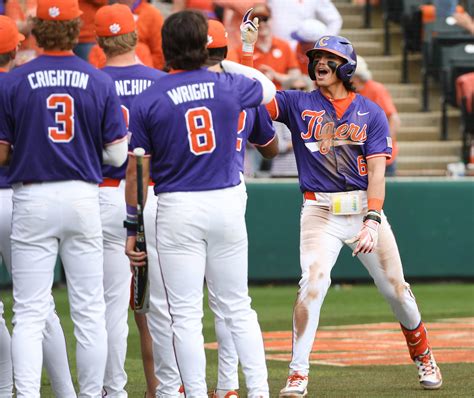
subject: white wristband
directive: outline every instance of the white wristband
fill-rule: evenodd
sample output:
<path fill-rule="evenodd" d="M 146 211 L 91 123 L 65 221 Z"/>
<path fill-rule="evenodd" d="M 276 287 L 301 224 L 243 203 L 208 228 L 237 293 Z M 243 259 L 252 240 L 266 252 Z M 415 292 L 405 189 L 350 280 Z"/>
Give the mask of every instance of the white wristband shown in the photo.
<path fill-rule="evenodd" d="M 243 52 L 246 53 L 252 53 L 253 55 L 254 49 L 254 45 L 252 44 L 247 43 L 243 43 L 242 48 Z"/>

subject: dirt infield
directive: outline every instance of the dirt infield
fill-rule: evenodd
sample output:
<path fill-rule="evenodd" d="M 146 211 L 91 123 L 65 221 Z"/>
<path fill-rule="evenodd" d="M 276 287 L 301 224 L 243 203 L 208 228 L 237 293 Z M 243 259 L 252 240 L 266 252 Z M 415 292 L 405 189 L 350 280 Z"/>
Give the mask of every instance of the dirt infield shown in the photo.
<path fill-rule="evenodd" d="M 411 363 L 400 327 L 397 323 L 378 323 L 327 327 L 321 327 L 317 334 L 310 358 L 311 364 L 320 364 L 336 366 L 367 365 L 398 365 L 405 365 Z M 438 362 L 443 363 L 474 363 L 474 318 L 458 318 L 426 323 L 428 334 Z M 291 358 L 292 342 L 292 331 L 263 332 L 267 360 L 272 360 L 289 362 Z M 212 349 L 217 349 L 217 343 L 208 343 L 205 348 Z"/>

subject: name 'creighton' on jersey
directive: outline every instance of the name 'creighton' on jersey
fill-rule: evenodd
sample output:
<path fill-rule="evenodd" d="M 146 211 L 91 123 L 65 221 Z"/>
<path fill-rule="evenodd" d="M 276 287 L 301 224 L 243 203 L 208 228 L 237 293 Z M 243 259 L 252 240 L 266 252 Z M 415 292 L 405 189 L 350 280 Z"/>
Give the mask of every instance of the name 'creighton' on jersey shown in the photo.
<path fill-rule="evenodd" d="M 0 82 L 0 139 L 14 146 L 10 167 L 9 183 L 78 180 L 97 183 L 102 181 L 101 165 L 103 147 L 126 138 L 126 129 L 119 102 L 112 80 L 104 73 L 97 70 L 71 53 L 64 52 L 59 54 L 47 53 L 7 74 Z"/>
<path fill-rule="evenodd" d="M 262 100 L 262 87 L 259 82 L 237 75 L 210 72 L 205 69 L 174 73 L 161 77 L 159 85 L 154 85 L 137 97 L 133 103 L 130 118 L 131 148 L 143 147 L 148 155 L 152 154 L 151 167 L 152 178 L 155 183 L 155 193 L 187 191 L 202 191 L 225 188 L 238 185 L 240 181 L 236 147 L 239 114 L 242 109 L 258 106 Z"/>
<path fill-rule="evenodd" d="M 340 119 L 337 118 L 335 109 L 331 101 L 318 90 L 308 93 L 293 91 L 286 91 L 278 92 L 275 98 L 277 115 L 276 120 L 286 124 L 292 133 L 292 140 L 296 158 L 301 191 L 320 192 L 339 192 L 357 190 L 366 190 L 368 182 L 366 158 L 383 155 L 391 157 L 392 148 L 387 119 L 381 108 L 371 101 L 359 95 L 355 97 Z"/>
<path fill-rule="evenodd" d="M 122 112 L 128 129 L 130 122 L 130 111 L 132 102 L 136 96 L 140 94 L 167 73 L 138 64 L 133 66 L 117 67 L 107 66 L 101 70 L 106 73 L 113 79 L 116 92 L 121 102 Z M 102 170 L 104 177 L 116 179 L 124 179 L 127 165 L 127 161 L 120 167 L 115 167 L 107 165 L 103 165 Z"/>

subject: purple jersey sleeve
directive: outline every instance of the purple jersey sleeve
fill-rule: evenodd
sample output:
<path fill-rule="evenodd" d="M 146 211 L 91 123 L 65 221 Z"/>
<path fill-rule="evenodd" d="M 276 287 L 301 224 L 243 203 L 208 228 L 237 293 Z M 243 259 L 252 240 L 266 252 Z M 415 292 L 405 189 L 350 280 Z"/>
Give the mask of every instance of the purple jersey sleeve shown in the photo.
<path fill-rule="evenodd" d="M 132 152 L 136 148 L 140 147 L 144 149 L 147 156 L 149 156 L 152 152 L 152 143 L 149 136 L 147 132 L 147 128 L 145 124 L 147 117 L 148 110 L 143 102 L 133 101 L 130 113 L 130 134 L 129 151 Z"/>
<path fill-rule="evenodd" d="M 240 100 L 241 108 L 252 108 L 260 105 L 262 101 L 263 97 L 263 89 L 261 83 L 256 80 L 250 79 L 241 75 L 225 74 L 230 79 L 229 85 L 234 86 L 238 93 L 237 96 Z"/>
<path fill-rule="evenodd" d="M 260 146 L 264 146 L 274 139 L 275 135 L 275 130 L 271 119 L 265 106 L 261 105 L 256 110 L 255 120 L 250 133 L 248 140 L 252 144 Z"/>
<path fill-rule="evenodd" d="M 374 111 L 369 124 L 367 139 L 365 143 L 366 153 L 366 159 L 380 155 L 390 158 L 392 153 L 392 144 L 390 136 L 390 132 L 387 118 L 382 109 L 377 106 L 373 106 Z"/>
<path fill-rule="evenodd" d="M 121 109 L 121 104 L 119 99 L 115 92 L 113 83 L 111 82 L 107 87 L 108 92 L 105 107 L 105 111 L 103 117 L 102 127 L 103 137 L 103 142 L 105 146 L 126 139 L 127 135 L 124 118 L 123 118 L 122 112 L 117 111 Z"/>
<path fill-rule="evenodd" d="M 289 107 L 288 103 L 289 99 L 285 92 L 286 91 L 277 91 L 275 98 L 276 103 L 277 107 L 277 117 L 275 120 L 282 123 L 287 124 L 288 124 L 288 114 L 291 109 L 289 109 Z"/>

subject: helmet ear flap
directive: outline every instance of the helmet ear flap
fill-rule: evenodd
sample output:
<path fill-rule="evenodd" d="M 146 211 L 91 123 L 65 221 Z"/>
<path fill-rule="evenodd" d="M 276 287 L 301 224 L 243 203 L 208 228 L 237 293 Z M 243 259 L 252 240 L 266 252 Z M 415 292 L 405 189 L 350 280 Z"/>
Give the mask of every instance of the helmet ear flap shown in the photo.
<path fill-rule="evenodd" d="M 339 65 L 336 71 L 336 76 L 343 81 L 349 81 L 352 77 L 356 69 L 356 62 L 352 61 L 348 61 L 347 63 Z"/>
<path fill-rule="evenodd" d="M 311 79 L 311 80 L 315 81 L 316 80 L 315 69 L 316 64 L 313 57 L 309 62 L 308 65 L 308 74 Z"/>

